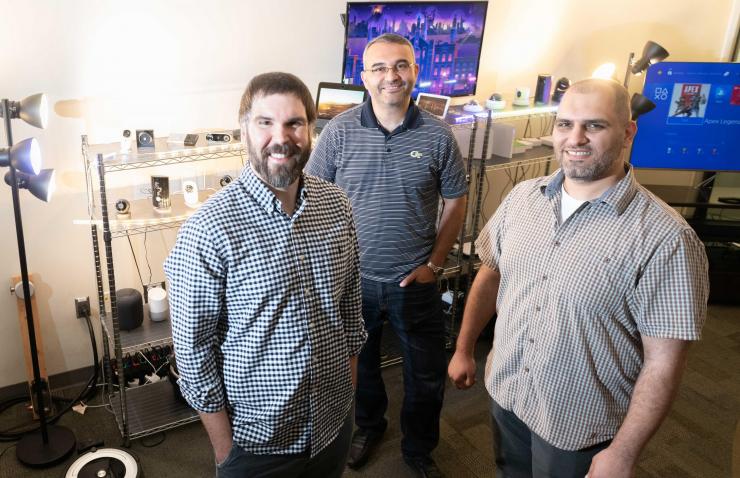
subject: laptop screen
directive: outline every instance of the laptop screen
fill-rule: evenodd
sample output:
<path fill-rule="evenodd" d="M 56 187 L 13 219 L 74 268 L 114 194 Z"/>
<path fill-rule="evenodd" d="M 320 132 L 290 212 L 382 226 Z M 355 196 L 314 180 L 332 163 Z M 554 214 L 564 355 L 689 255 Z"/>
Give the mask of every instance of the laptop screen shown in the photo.
<path fill-rule="evenodd" d="M 363 102 L 365 98 L 365 91 L 362 86 L 354 85 L 347 85 L 339 83 L 332 83 L 320 82 L 318 90 L 316 104 L 318 118 L 328 120 L 333 118 L 339 114 Z"/>

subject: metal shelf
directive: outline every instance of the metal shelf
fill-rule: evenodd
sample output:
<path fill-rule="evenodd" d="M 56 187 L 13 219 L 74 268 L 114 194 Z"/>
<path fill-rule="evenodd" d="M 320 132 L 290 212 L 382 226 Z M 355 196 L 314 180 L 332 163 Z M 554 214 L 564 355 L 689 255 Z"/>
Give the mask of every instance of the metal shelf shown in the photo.
<path fill-rule="evenodd" d="M 83 149 L 87 148 L 86 155 L 89 159 L 88 167 L 97 166 L 97 155 L 101 153 L 104 157 L 104 164 L 106 173 L 190 162 L 202 161 L 229 157 L 240 156 L 246 158 L 246 151 L 243 144 L 239 142 L 220 144 L 207 144 L 202 134 L 196 146 L 188 147 L 167 143 L 166 138 L 155 138 L 155 147 L 147 150 L 141 149 L 134 149 L 128 153 L 121 153 L 120 148 L 120 143 L 115 143 L 88 145 L 83 138 Z"/>
<path fill-rule="evenodd" d="M 148 307 L 144 306 L 144 318 L 141 326 L 128 331 L 120 330 L 119 332 L 121 351 L 122 354 L 132 353 L 147 348 L 151 348 L 155 346 L 167 345 L 172 343 L 172 336 L 171 327 L 169 319 L 156 322 L 149 319 Z M 113 330 L 111 317 L 106 315 L 102 321 L 105 330 L 110 340 L 113 341 Z"/>
<path fill-rule="evenodd" d="M 155 210 L 150 199 L 141 199 L 130 201 L 130 214 L 126 217 L 115 215 L 115 219 L 108 219 L 112 238 L 122 237 L 161 230 L 177 228 L 196 212 L 198 208 L 187 206 L 184 202 L 184 196 L 180 194 L 171 195 L 171 208 L 163 213 Z M 72 221 L 77 225 L 89 225 L 94 224 L 102 227 L 103 223 L 102 215 L 99 207 L 92 206 L 93 218 L 79 219 Z M 199 191 L 199 199 L 201 204 L 216 191 Z M 115 211 L 114 202 L 108 201 L 107 211 Z"/>
<path fill-rule="evenodd" d="M 185 206 L 182 194 L 171 195 L 172 205 L 166 212 L 155 211 L 149 198 L 130 201 L 130 217 L 116 216 L 113 201 L 109 201 L 105 177 L 112 172 L 223 158 L 241 159 L 243 164 L 246 157 L 243 145 L 239 143 L 217 144 L 209 145 L 202 134 L 199 143 L 194 147 L 169 145 L 164 138 L 157 138 L 153 149 L 120 153 L 120 143 L 89 145 L 87 136 L 82 137 L 82 154 L 88 191 L 88 217 L 73 222 L 90 226 L 96 270 L 98 300 L 101 305 L 100 320 L 103 331 L 105 363 L 114 362 L 118 370 L 123 370 L 123 357 L 146 348 L 172 344 L 170 321 L 153 322 L 149 319 L 146 307 L 142 325 L 134 330 L 121 331 L 112 316 L 115 303 L 115 274 L 113 260 L 113 238 L 178 227 L 198 209 Z M 181 402 L 176 401 L 171 384 L 165 381 L 132 388 L 120 388 L 109 396 L 110 400 L 125 446 L 129 446 L 130 440 L 198 420 L 197 413 Z M 204 202 L 214 191 L 199 191 L 199 201 Z M 108 373 L 108 388 L 113 389 L 112 374 Z M 112 302 L 106 306 L 107 299 Z"/>
<path fill-rule="evenodd" d="M 536 146 L 523 153 L 515 154 L 510 158 L 494 155 L 490 158 L 486 160 L 486 171 L 500 170 L 541 163 L 554 159 L 554 151 L 552 147 L 543 145 Z M 473 161 L 480 161 L 480 159 L 476 159 Z"/>
<path fill-rule="evenodd" d="M 134 439 L 149 435 L 178 426 L 200 420 L 198 413 L 186 404 L 176 399 L 172 384 L 168 380 L 164 379 L 154 383 L 126 389 L 126 424 L 128 428 L 129 438 Z M 111 398 L 111 404 L 119 429 L 124 436 L 124 423 L 121 410 L 120 394 L 113 394 Z"/>
<path fill-rule="evenodd" d="M 450 253 L 442 266 L 443 270 L 438 279 L 448 279 L 453 277 L 457 275 L 461 270 L 461 266 L 458 262 L 456 253 Z"/>

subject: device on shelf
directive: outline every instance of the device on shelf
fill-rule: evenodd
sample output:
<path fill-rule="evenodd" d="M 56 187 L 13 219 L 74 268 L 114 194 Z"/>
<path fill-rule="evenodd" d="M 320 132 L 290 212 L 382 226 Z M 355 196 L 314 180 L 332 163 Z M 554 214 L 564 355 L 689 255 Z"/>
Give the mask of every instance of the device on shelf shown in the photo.
<path fill-rule="evenodd" d="M 530 91 L 529 87 L 521 86 L 515 89 L 515 94 L 514 96 L 513 105 L 518 106 L 529 106 L 530 100 Z"/>
<path fill-rule="evenodd" d="M 447 114 L 451 99 L 449 96 L 438 95 L 427 93 L 420 93 L 417 96 L 416 103 L 418 107 L 442 119 L 444 119 Z"/>
<path fill-rule="evenodd" d="M 318 88 L 316 96 L 316 105 L 317 115 L 316 128 L 321 129 L 333 118 L 339 114 L 355 106 L 362 104 L 366 98 L 366 91 L 363 86 L 328 82 L 320 82 Z"/>
<path fill-rule="evenodd" d="M 479 113 L 483 111 L 484 110 L 482 106 L 474 99 L 472 99 L 463 106 L 463 110 L 470 113 Z"/>
<path fill-rule="evenodd" d="M 155 146 L 154 130 L 148 129 L 146 130 L 136 130 L 136 139 L 137 149 L 153 149 Z"/>
<path fill-rule="evenodd" d="M 503 110 L 506 106 L 506 102 L 503 97 L 500 93 L 493 93 L 486 102 L 486 107 L 491 110 Z"/>

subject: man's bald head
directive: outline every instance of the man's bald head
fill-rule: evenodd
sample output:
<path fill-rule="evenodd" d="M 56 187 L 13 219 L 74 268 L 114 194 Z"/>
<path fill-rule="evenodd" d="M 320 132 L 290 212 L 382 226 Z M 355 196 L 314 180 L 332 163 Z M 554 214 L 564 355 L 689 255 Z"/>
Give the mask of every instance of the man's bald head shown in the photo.
<path fill-rule="evenodd" d="M 620 122 L 620 126 L 626 126 L 631 120 L 631 111 L 629 95 L 627 89 L 619 83 L 613 80 L 607 79 L 589 78 L 575 83 L 566 91 L 565 95 L 577 93 L 609 92 L 613 102 L 614 113 Z"/>

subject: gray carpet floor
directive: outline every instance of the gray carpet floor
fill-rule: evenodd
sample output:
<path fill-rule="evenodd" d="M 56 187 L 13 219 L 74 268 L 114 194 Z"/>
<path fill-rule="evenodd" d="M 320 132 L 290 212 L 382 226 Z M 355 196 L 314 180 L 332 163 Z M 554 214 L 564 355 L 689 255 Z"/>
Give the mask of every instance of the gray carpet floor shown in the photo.
<path fill-rule="evenodd" d="M 642 456 L 636 477 L 694 477 L 709 478 L 740 477 L 740 311 L 740 307 L 711 306 L 703 340 L 692 347 L 686 373 L 677 399 L 669 416 Z M 433 456 L 447 477 L 493 477 L 493 469 L 487 395 L 482 385 L 483 364 L 489 345 L 481 341 L 478 346 L 479 383 L 470 391 L 460 391 L 448 386 L 442 416 L 441 441 Z M 193 423 L 167 432 L 133 441 L 130 449 L 139 459 L 141 468 L 147 477 L 208 477 L 214 475 L 212 452 L 206 435 L 199 423 Z M 414 476 L 402 461 L 400 453 L 401 434 L 398 419 L 402 389 L 401 366 L 385 368 L 384 375 L 390 397 L 389 428 L 381 444 L 367 465 L 359 472 L 347 470 L 345 477 L 389 478 Z M 120 447 L 121 439 L 114 418 L 104 407 L 87 409 L 86 414 L 68 413 L 59 422 L 72 429 L 79 440 L 102 439 L 107 446 Z M 0 478 L 37 477 L 63 477 L 74 457 L 59 465 L 43 470 L 30 470 L 17 461 L 12 443 L 0 443 Z M 0 416 L 0 431 L 28 422 L 28 412 L 18 405 Z"/>

